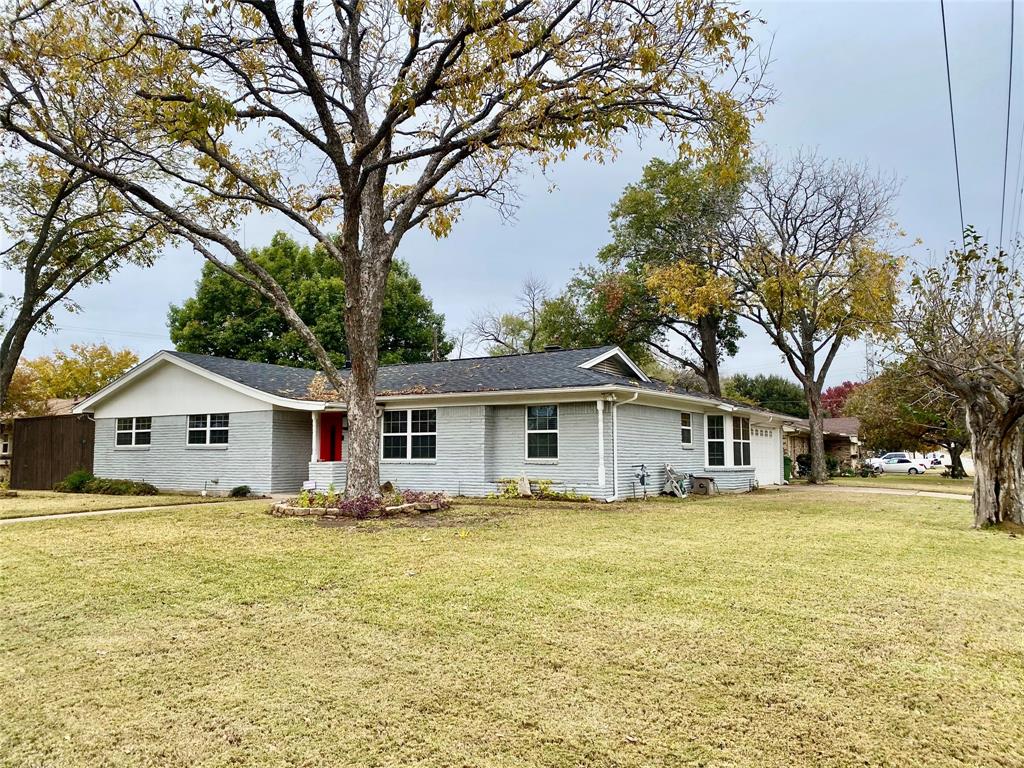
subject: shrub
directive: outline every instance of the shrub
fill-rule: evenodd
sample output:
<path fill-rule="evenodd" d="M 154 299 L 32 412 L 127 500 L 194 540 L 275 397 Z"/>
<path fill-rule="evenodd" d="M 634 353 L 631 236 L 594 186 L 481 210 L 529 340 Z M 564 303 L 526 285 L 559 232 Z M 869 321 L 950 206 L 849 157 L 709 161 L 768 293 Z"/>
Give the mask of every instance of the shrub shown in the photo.
<path fill-rule="evenodd" d="M 805 477 L 810 474 L 812 459 L 810 454 L 804 453 L 796 455 L 796 462 L 801 475 Z"/>
<path fill-rule="evenodd" d="M 71 473 L 63 480 L 54 486 L 54 490 L 59 492 L 76 493 L 83 493 L 85 485 L 95 479 L 94 475 L 86 469 L 77 469 Z"/>
<path fill-rule="evenodd" d="M 251 495 L 251 488 L 247 485 L 240 485 L 231 489 L 229 496 L 233 498 L 244 498 Z"/>
<path fill-rule="evenodd" d="M 128 496 L 149 496 L 158 494 L 158 489 L 150 483 L 121 479 L 94 478 L 83 486 L 83 493 Z"/>

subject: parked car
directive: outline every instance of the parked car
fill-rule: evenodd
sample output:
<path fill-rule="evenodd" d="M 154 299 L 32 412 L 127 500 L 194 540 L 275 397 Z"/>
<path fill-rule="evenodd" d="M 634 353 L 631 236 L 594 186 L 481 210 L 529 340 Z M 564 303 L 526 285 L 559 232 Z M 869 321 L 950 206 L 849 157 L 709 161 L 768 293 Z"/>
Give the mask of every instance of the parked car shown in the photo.
<path fill-rule="evenodd" d="M 863 462 L 869 466 L 880 468 L 884 462 L 890 459 L 911 459 L 910 455 L 905 452 L 890 452 L 879 456 L 868 458 Z"/>
<path fill-rule="evenodd" d="M 926 461 L 917 459 L 913 459 L 903 456 L 904 457 L 883 458 L 881 465 L 882 471 L 886 473 L 904 473 L 913 475 L 926 473 L 929 467 Z"/>

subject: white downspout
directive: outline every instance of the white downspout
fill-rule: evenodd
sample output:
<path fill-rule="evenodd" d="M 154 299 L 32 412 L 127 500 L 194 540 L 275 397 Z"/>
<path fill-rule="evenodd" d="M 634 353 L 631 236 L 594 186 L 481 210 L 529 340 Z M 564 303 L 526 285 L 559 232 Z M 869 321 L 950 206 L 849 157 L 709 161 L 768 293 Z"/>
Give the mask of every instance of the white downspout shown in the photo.
<path fill-rule="evenodd" d="M 633 402 L 639 397 L 640 392 L 637 391 L 627 400 L 621 402 L 612 402 L 613 442 L 613 492 L 608 501 L 614 501 L 618 499 L 618 479 L 619 475 L 618 468 L 619 458 L 617 412 L 619 406 Z"/>
<path fill-rule="evenodd" d="M 605 491 L 606 479 L 605 456 L 604 423 L 604 401 L 600 399 L 596 400 L 597 414 L 598 436 L 598 485 Z"/>

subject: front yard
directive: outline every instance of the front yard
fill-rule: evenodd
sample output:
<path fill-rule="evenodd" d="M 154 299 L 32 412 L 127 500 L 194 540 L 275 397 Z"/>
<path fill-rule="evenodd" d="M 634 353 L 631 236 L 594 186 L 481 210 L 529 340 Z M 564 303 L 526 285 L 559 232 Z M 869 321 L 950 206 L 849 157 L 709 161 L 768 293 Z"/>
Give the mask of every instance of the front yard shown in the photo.
<path fill-rule="evenodd" d="M 971 529 L 968 503 L 915 497 L 766 492 L 750 496 L 604 506 L 487 502 L 413 520 L 322 527 L 309 520 L 273 519 L 255 502 L 4 526 L 0 533 L 0 764 L 7 766 L 509 766 L 859 766 L 1024 766 L 1024 611 L 1019 610 L 1024 540 Z"/>
<path fill-rule="evenodd" d="M 59 493 L 48 491 L 22 491 L 17 492 L 17 497 L 0 498 L 0 519 L 27 517 L 75 512 L 170 505 L 211 501 L 211 499 L 192 495 L 161 494 L 154 496 L 127 496 Z"/>

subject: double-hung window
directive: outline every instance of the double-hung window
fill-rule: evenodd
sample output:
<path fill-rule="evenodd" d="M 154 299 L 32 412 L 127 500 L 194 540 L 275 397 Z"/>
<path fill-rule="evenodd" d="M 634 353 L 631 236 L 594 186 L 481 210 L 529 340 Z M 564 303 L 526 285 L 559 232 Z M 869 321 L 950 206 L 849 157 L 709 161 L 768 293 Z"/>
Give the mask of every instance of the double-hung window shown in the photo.
<path fill-rule="evenodd" d="M 188 416 L 188 430 L 187 441 L 188 445 L 227 445 L 229 441 L 229 414 L 225 413 L 217 414 L 201 414 Z"/>
<path fill-rule="evenodd" d="M 733 453 L 733 464 L 736 466 L 751 466 L 751 446 L 750 423 L 749 418 L 733 416 L 732 421 Z"/>
<path fill-rule="evenodd" d="M 437 409 L 413 409 L 411 410 L 391 410 L 383 412 L 382 421 L 382 458 L 386 460 L 436 460 L 437 424 Z"/>
<path fill-rule="evenodd" d="M 146 446 L 151 445 L 152 417 L 129 417 L 116 419 L 115 445 L 120 447 L 135 446 Z"/>
<path fill-rule="evenodd" d="M 10 453 L 10 441 L 8 435 L 5 433 L 0 441 L 0 454 L 5 456 Z"/>
<path fill-rule="evenodd" d="M 558 460 L 558 405 L 553 405 L 527 406 L 526 425 L 526 458 L 538 460 Z"/>
<path fill-rule="evenodd" d="M 714 415 L 708 414 L 706 418 L 706 436 L 707 466 L 725 466 L 725 428 L 724 423 L 725 417 L 721 415 Z"/>
<path fill-rule="evenodd" d="M 681 442 L 683 446 L 688 446 L 692 445 L 692 414 L 685 412 L 680 412 L 680 420 Z"/>

